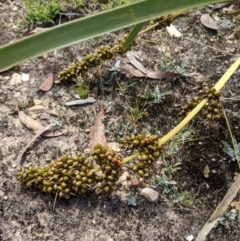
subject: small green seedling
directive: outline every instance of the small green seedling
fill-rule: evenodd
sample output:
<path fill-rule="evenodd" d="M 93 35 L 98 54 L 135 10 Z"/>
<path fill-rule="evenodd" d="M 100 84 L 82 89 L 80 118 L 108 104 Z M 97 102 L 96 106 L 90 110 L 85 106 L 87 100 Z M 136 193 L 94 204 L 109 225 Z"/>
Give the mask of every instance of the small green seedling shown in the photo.
<path fill-rule="evenodd" d="M 172 178 L 172 174 L 179 170 L 181 170 L 181 164 L 183 163 L 179 162 L 172 162 L 168 163 L 167 161 L 164 161 L 164 171 L 166 174 L 168 178 L 168 179 Z"/>
<path fill-rule="evenodd" d="M 78 96 L 83 99 L 87 98 L 90 91 L 89 88 L 89 86 L 85 84 L 78 84 L 74 86 L 74 89 Z"/>
<path fill-rule="evenodd" d="M 158 185 L 162 186 L 164 189 L 165 193 L 169 193 L 171 190 L 170 186 L 172 185 L 176 185 L 177 183 L 177 182 L 173 180 L 169 180 L 167 176 L 168 175 L 162 174 L 162 176 L 156 175 L 156 180 L 158 183 Z"/>
<path fill-rule="evenodd" d="M 158 86 L 157 85 L 154 91 L 147 90 L 143 95 L 140 95 L 140 97 L 145 99 L 148 100 L 153 101 L 153 103 L 158 103 L 162 101 L 166 95 L 172 95 L 172 91 L 160 92 L 162 91 L 160 91 Z"/>
<path fill-rule="evenodd" d="M 238 163 L 240 161 L 239 156 L 240 158 L 240 143 L 237 143 L 235 139 L 233 139 L 234 141 L 234 148 L 231 147 L 227 142 L 223 141 L 222 142 L 224 146 L 223 151 L 230 157 L 232 161 L 235 161 L 237 159 Z M 236 154 L 235 152 L 236 149 Z M 236 156 L 237 153 L 237 157 Z"/>
<path fill-rule="evenodd" d="M 192 73 L 188 73 L 186 70 L 186 61 L 184 60 L 182 60 L 180 66 L 177 66 L 176 61 L 171 61 L 166 57 L 165 52 L 161 51 L 159 53 L 159 66 L 160 70 L 164 71 L 175 72 L 181 74 L 179 75 L 187 76 L 191 76 L 194 74 Z"/>
<path fill-rule="evenodd" d="M 115 89 L 119 91 L 123 94 L 127 94 L 126 93 L 130 87 L 133 87 L 136 83 L 135 82 L 130 84 L 128 84 L 124 82 L 119 83 L 117 79 L 116 80 L 116 81 L 118 88 Z"/>
<path fill-rule="evenodd" d="M 184 143 L 193 141 L 193 140 L 190 136 L 190 131 L 184 131 L 186 132 L 180 131 L 173 139 L 171 143 L 167 152 L 168 155 L 177 154 L 179 150 L 179 146 L 180 144 L 184 144 Z"/>

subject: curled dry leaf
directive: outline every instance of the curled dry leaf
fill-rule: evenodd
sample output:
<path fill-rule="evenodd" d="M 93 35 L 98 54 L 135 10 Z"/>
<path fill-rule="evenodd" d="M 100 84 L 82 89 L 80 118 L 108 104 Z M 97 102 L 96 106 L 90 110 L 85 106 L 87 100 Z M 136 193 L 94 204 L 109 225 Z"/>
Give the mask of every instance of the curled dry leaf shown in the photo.
<path fill-rule="evenodd" d="M 44 128 L 44 126 L 39 122 L 35 120 L 31 117 L 27 115 L 22 111 L 18 111 L 19 117 L 21 121 L 25 126 L 34 131 L 42 131 Z"/>
<path fill-rule="evenodd" d="M 104 104 L 101 108 L 101 109 L 97 115 L 96 115 L 94 124 L 91 128 L 90 135 L 90 151 L 92 152 L 97 144 L 99 144 L 103 146 L 107 146 L 107 142 L 104 131 L 104 125 L 102 121 L 102 120 L 106 107 Z"/>
<path fill-rule="evenodd" d="M 206 27 L 214 30 L 218 30 L 218 28 L 216 24 L 209 14 L 204 14 L 202 15 L 200 20 L 202 24 Z"/>
<path fill-rule="evenodd" d="M 50 73 L 43 83 L 39 88 L 40 89 L 43 91 L 47 91 L 51 89 L 53 85 L 54 79 L 53 73 Z"/>
<path fill-rule="evenodd" d="M 147 71 L 143 65 L 136 59 L 135 54 L 134 55 L 131 51 L 127 51 L 126 55 L 132 65 L 146 75 L 147 73 Z"/>

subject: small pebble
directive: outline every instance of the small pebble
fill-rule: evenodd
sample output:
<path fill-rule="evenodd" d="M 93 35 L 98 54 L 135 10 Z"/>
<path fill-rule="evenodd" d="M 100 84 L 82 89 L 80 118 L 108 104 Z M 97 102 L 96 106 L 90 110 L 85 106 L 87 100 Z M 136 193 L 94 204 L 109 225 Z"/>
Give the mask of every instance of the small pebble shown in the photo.
<path fill-rule="evenodd" d="M 192 241 L 194 238 L 194 236 L 192 235 L 189 236 L 185 239 L 188 241 Z"/>
<path fill-rule="evenodd" d="M 159 197 L 159 193 L 156 191 L 150 188 L 146 187 L 147 188 L 142 189 L 140 193 L 142 196 L 146 197 L 149 201 L 153 202 L 157 201 Z"/>
<path fill-rule="evenodd" d="M 22 73 L 21 79 L 23 80 L 21 81 L 29 81 L 29 74 Z"/>
<path fill-rule="evenodd" d="M 21 75 L 16 73 L 15 72 L 12 76 L 12 77 L 9 83 L 10 85 L 15 86 L 21 85 L 22 83 Z"/>

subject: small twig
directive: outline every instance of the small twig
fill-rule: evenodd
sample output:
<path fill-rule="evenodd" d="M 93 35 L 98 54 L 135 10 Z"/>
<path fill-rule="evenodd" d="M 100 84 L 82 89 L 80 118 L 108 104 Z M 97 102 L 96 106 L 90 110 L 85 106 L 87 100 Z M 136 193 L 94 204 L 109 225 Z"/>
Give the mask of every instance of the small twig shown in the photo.
<path fill-rule="evenodd" d="M 55 210 L 55 207 L 58 194 L 58 190 L 55 195 L 53 206 L 53 210 Z"/>
<path fill-rule="evenodd" d="M 198 235 L 195 241 L 203 241 L 214 226 L 215 226 L 218 221 L 219 217 L 221 217 L 228 207 L 238 192 L 240 187 L 240 176 L 239 174 L 235 181 L 232 185 L 223 199 L 214 212 L 207 222 L 206 222 L 204 226 Z"/>
<path fill-rule="evenodd" d="M 206 44 L 202 43 L 198 41 L 193 40 L 189 38 L 185 38 L 185 39 L 201 45 L 207 47 L 216 51 L 221 52 L 225 54 L 227 54 L 235 57 L 239 57 L 239 55 L 230 53 L 226 51 L 216 48 Z"/>

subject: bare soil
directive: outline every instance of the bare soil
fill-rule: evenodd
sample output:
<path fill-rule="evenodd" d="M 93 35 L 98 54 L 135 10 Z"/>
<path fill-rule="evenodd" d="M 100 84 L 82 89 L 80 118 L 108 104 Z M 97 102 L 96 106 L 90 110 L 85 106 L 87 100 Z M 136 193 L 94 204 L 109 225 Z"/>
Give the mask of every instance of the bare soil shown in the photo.
<path fill-rule="evenodd" d="M 190 12 L 175 19 L 173 23 L 184 36 L 180 38 L 171 38 L 165 28 L 160 31 L 150 31 L 135 42 L 131 49 L 143 59 L 144 66 L 150 70 L 159 69 L 159 51 L 164 51 L 167 59 L 173 66 L 180 66 L 183 60 L 186 62 L 186 72 L 194 74 L 190 76 L 182 76 L 172 79 L 154 80 L 118 75 L 119 81 L 128 84 L 137 83 L 122 94 L 114 85 L 114 81 L 109 81 L 112 75 L 108 70 L 120 59 L 122 63 L 127 62 L 126 54 L 118 54 L 111 60 L 103 62 L 100 66 L 89 70 L 89 82 L 93 83 L 92 94 L 98 100 L 95 104 L 68 107 L 64 106 L 64 102 L 75 99 L 76 94 L 69 84 L 56 84 L 49 92 L 42 92 L 38 88 L 51 71 L 55 74 L 90 53 L 96 51 L 99 46 L 113 44 L 130 30 L 120 31 L 49 53 L 48 55 L 30 60 L 0 74 L 0 212 L 0 241 L 57 240 L 71 241 L 118 240 L 147 240 L 151 241 L 184 240 L 191 234 L 195 237 L 223 198 L 234 179 L 235 173 L 238 172 L 237 164 L 224 153 L 222 141 L 230 142 L 229 134 L 224 120 L 208 122 L 199 115 L 187 126 L 192 138 L 197 140 L 179 146 L 178 154 L 172 155 L 163 154 L 159 160 L 160 166 L 153 175 L 160 174 L 162 161 L 182 161 L 182 169 L 173 176 L 180 190 L 196 194 L 200 184 L 206 183 L 188 212 L 182 212 L 176 208 L 160 186 L 155 188 L 160 194 L 160 198 L 155 204 L 140 196 L 138 190 L 132 190 L 128 185 L 124 187 L 120 186 L 110 196 L 104 197 L 92 194 L 72 198 L 68 200 L 57 199 L 56 206 L 53 211 L 54 197 L 35 190 L 21 188 L 15 177 L 15 172 L 21 168 L 17 161 L 18 155 L 34 134 L 21 123 L 18 117 L 16 105 L 46 126 L 59 118 L 44 110 L 27 112 L 27 108 L 34 105 L 34 101 L 39 100 L 46 109 L 59 113 L 59 117 L 64 117 L 64 128 L 69 129 L 66 135 L 54 138 L 39 138 L 31 147 L 23 157 L 23 165 L 46 165 L 51 160 L 65 154 L 73 155 L 78 152 L 85 152 L 89 142 L 89 130 L 103 100 L 111 105 L 111 111 L 107 113 L 104 122 L 108 142 L 117 142 L 122 132 L 130 134 L 135 132 L 140 133 L 146 132 L 163 135 L 167 133 L 182 120 L 178 115 L 182 105 L 196 94 L 204 81 L 211 85 L 215 84 L 233 62 L 239 49 L 233 46 L 237 41 L 233 31 L 239 23 L 239 17 L 224 16 L 219 9 L 212 14 L 218 17 L 219 31 L 209 30 L 200 23 L 200 18 L 203 13 L 212 12 L 208 6 Z M 27 30 L 18 26 L 14 22 L 24 14 L 21 1 L 0 1 L 0 45 L 7 44 L 23 37 Z M 222 91 L 224 109 L 230 114 L 239 110 L 240 80 L 238 68 Z M 231 225 L 223 226 L 219 225 L 209 233 L 207 240 L 239 240 L 240 234 L 239 224 L 235 222 Z M 171 90 L 172 94 L 164 97 L 159 103 L 142 101 L 139 97 L 147 89 L 153 91 L 157 85 L 162 93 Z M 133 125 L 129 117 L 132 109 L 137 106 L 145 111 L 143 117 Z M 236 140 L 240 141 L 239 119 L 230 117 L 230 123 Z M 21 74 L 30 74 L 30 80 L 15 85 L 11 80 L 14 73 Z M 136 207 L 127 204 L 127 198 L 132 191 L 137 203 Z M 204 178 L 203 171 L 207 164 L 211 170 L 209 178 Z M 143 180 L 150 184 L 156 184 L 154 177 Z M 136 177 L 131 173 L 129 183 Z"/>

